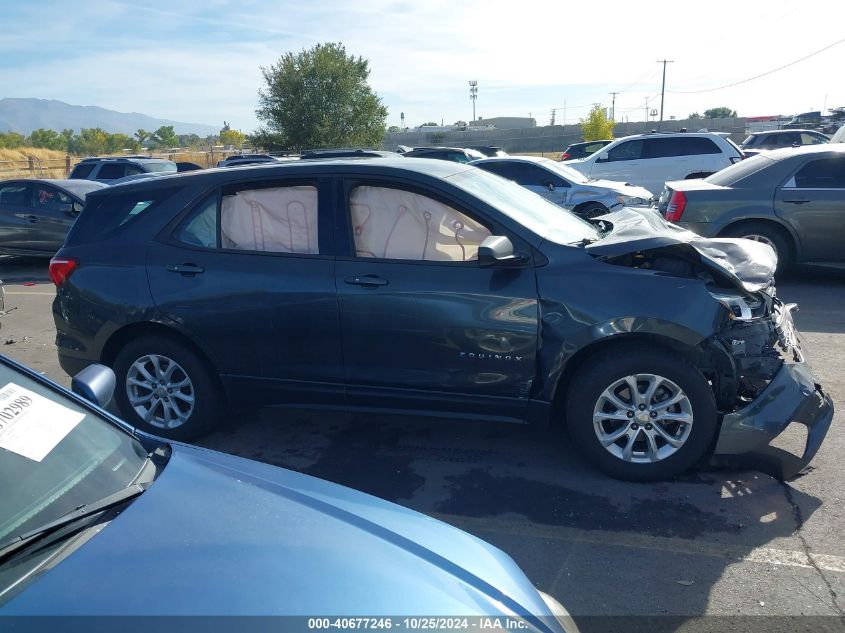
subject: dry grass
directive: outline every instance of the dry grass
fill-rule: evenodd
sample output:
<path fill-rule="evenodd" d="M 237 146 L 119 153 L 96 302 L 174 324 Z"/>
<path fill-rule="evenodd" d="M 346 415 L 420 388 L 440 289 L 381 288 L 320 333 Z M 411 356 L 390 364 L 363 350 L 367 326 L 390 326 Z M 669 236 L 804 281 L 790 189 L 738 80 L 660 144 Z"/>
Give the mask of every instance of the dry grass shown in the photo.
<path fill-rule="evenodd" d="M 0 148 L 0 180 L 7 179 L 32 177 L 37 178 L 64 178 L 67 174 L 67 156 L 65 152 L 41 148 L 22 147 L 13 149 Z M 79 158 L 72 158 L 70 162 L 71 167 L 78 162 Z"/>

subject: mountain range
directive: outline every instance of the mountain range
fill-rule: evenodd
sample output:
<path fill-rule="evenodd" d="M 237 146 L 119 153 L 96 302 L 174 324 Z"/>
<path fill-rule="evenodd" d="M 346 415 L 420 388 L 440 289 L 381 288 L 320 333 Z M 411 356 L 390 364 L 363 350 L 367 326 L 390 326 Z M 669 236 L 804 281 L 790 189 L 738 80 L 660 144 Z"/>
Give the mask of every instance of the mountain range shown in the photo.
<path fill-rule="evenodd" d="M 177 134 L 196 134 L 202 137 L 218 133 L 223 125 L 217 126 L 160 119 L 139 113 L 123 113 L 95 106 L 81 106 L 68 104 L 57 100 L 48 100 L 32 98 L 2 98 L 0 102 L 0 132 L 12 131 L 27 135 L 36 129 L 42 128 L 59 131 L 70 128 L 77 132 L 82 128 L 100 128 L 108 132 L 131 135 L 138 129 L 153 131 L 162 126 L 173 126 Z"/>

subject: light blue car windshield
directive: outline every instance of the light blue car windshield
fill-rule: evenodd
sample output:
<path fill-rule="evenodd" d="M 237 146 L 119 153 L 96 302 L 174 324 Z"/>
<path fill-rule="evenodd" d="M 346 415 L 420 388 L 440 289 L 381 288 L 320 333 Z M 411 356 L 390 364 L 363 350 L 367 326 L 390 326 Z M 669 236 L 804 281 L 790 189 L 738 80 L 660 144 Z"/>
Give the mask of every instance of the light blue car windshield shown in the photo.
<path fill-rule="evenodd" d="M 599 231 L 587 222 L 538 195 L 511 181 L 477 168 L 471 168 L 446 177 L 451 183 L 495 208 L 539 236 L 562 245 L 577 243 L 585 239 L 594 240 L 601 238 Z"/>

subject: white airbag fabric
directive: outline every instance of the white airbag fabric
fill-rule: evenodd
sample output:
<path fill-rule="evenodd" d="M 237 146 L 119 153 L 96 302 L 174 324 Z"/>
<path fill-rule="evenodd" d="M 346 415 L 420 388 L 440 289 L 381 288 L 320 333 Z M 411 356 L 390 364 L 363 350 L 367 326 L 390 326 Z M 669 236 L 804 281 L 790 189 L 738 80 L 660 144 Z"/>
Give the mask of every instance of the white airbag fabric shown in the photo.
<path fill-rule="evenodd" d="M 352 191 L 350 203 L 356 253 L 360 257 L 439 261 L 469 261 L 477 258 L 478 247 L 485 238 L 491 235 L 490 231 L 480 224 L 445 204 L 424 196 L 403 190 L 369 186 L 359 186 Z"/>
<path fill-rule="evenodd" d="M 221 211 L 221 235 L 223 248 L 272 252 L 310 254 L 318 254 L 318 233 L 317 229 L 318 201 L 316 188 L 309 186 L 296 186 L 238 191 L 236 194 L 223 197 Z"/>

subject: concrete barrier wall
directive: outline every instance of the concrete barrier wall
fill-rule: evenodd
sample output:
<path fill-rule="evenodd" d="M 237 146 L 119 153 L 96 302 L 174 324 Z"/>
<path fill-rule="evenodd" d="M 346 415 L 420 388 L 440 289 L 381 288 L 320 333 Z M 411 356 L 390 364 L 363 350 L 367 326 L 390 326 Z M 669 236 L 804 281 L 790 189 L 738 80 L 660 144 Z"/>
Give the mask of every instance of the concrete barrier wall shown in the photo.
<path fill-rule="evenodd" d="M 418 146 L 435 145 L 465 147 L 476 145 L 487 145 L 498 146 L 510 153 L 524 152 L 533 153 L 563 151 L 569 144 L 582 141 L 580 125 L 568 125 L 542 126 L 531 128 L 504 130 L 500 129 L 479 131 L 461 131 L 426 133 L 413 131 L 386 134 L 384 140 L 384 149 L 395 150 L 397 145 Z M 745 138 L 746 123 L 744 118 L 724 118 L 720 119 L 704 119 L 664 121 L 659 128 L 664 131 L 676 131 L 684 127 L 691 132 L 705 129 L 709 131 L 730 133 L 733 140 L 738 143 Z M 614 138 L 651 131 L 660 125 L 656 122 L 630 122 L 617 124 L 614 128 Z"/>

